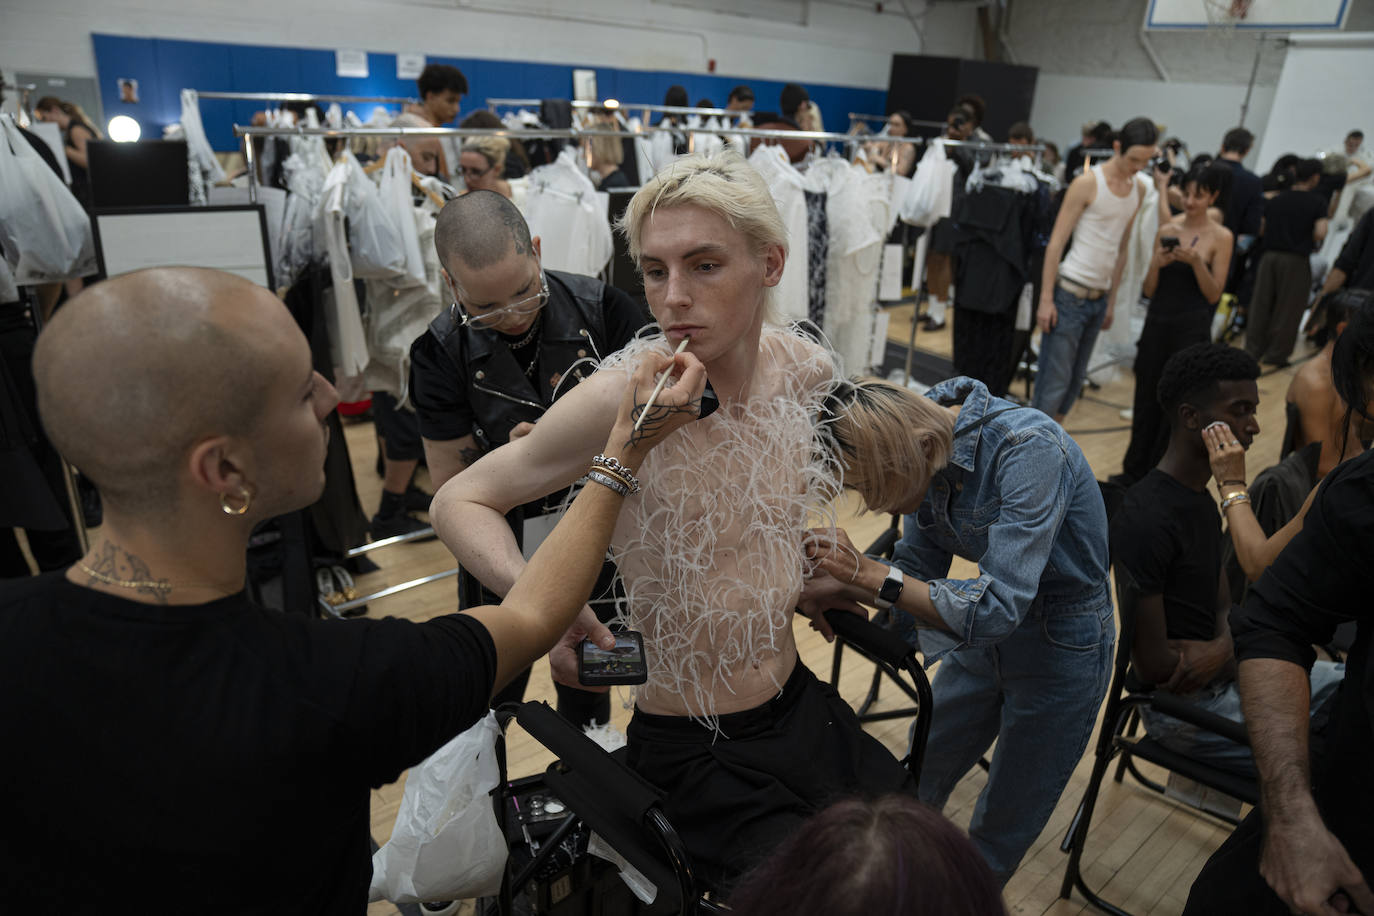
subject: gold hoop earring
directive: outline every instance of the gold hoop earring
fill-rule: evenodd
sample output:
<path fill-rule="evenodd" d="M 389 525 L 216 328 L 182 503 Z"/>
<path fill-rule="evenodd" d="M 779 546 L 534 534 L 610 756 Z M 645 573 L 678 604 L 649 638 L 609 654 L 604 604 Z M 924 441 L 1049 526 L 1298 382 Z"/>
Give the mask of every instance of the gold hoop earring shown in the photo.
<path fill-rule="evenodd" d="M 223 493 L 220 494 L 220 505 L 222 510 L 226 515 L 233 516 L 241 516 L 247 513 L 250 507 L 252 499 L 252 492 L 247 486 L 240 486 L 237 496 L 244 501 L 241 507 L 235 508 L 229 504 L 229 494 Z"/>

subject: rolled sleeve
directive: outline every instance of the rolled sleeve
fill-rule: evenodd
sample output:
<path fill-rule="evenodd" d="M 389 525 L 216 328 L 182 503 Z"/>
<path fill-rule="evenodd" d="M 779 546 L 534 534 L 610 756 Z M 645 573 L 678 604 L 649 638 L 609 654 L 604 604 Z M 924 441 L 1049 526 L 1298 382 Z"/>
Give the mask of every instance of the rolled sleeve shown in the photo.
<path fill-rule="evenodd" d="M 979 561 L 980 575 L 972 580 L 939 579 L 929 583 L 931 601 L 955 637 L 942 634 L 922 644 L 940 651 L 989 645 L 1005 639 L 1020 626 L 1037 595 L 1041 579 L 1071 501 L 1065 448 L 1041 430 L 1031 429 L 1010 437 L 999 451 L 995 476 L 999 500 L 998 514 L 987 531 L 987 547 Z"/>

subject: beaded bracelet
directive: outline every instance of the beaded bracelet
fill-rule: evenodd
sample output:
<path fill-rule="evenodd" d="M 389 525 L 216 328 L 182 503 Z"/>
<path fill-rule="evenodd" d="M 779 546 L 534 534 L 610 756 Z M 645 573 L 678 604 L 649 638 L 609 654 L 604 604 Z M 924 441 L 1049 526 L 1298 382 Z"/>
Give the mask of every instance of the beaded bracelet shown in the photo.
<path fill-rule="evenodd" d="M 1231 506 L 1242 502 L 1249 503 L 1250 499 L 1248 492 L 1241 491 L 1226 498 L 1221 502 L 1220 507 L 1223 512 Z"/>
<path fill-rule="evenodd" d="M 608 457 L 603 454 L 598 454 L 592 460 L 592 467 L 603 469 L 619 479 L 628 487 L 631 493 L 638 493 L 641 489 L 640 481 L 633 475 L 632 469 L 624 465 L 614 457 Z"/>
<path fill-rule="evenodd" d="M 631 490 L 624 482 L 597 469 L 591 469 L 587 475 L 587 479 L 602 485 L 614 491 L 623 497 L 628 496 Z"/>

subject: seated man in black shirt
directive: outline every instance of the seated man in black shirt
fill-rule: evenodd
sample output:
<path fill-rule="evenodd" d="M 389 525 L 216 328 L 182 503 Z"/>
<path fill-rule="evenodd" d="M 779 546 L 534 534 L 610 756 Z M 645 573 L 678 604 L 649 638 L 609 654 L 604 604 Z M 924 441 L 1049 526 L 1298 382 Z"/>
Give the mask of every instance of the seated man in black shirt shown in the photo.
<path fill-rule="evenodd" d="M 10 749 L 0 764 L 0 782 L 10 788 L 0 849 L 0 897 L 7 912 L 49 912 L 74 900 L 124 911 L 225 913 L 364 913 L 370 880 L 369 789 L 392 781 L 487 712 L 489 696 L 551 647 L 578 613 L 601 564 L 624 494 L 588 483 L 500 607 L 482 607 L 418 624 L 401 620 L 319 620 L 262 610 L 244 595 L 246 547 L 256 523 L 312 504 L 324 488 L 325 418 L 339 398 L 312 366 L 310 346 L 272 292 L 220 271 L 178 268 L 133 272 L 93 286 L 59 311 L 39 340 L 33 365 L 42 420 L 58 449 L 98 486 L 105 504 L 104 522 L 87 553 L 68 570 L 0 585 L 0 728 Z M 706 380 L 694 356 L 675 360 L 682 378 L 659 397 L 666 424 L 631 444 L 633 398 L 643 399 L 669 360 L 645 356 L 604 449 L 627 466 L 639 468 L 652 443 L 693 417 Z"/>
<path fill-rule="evenodd" d="M 648 322 L 645 312 L 625 293 L 594 278 L 541 269 L 539 237 L 532 237 L 522 215 L 508 199 L 491 191 L 473 191 L 446 204 L 435 227 L 435 244 L 452 303 L 412 345 L 410 398 L 416 409 L 426 460 L 435 490 L 486 453 L 528 433 L 550 405 L 592 373 L 600 360 L 623 347 Z M 609 696 L 557 684 L 559 711 L 576 724 L 609 721 Z M 561 504 L 567 491 L 560 491 L 516 510 L 511 527 L 528 541 L 546 513 Z M 473 587 L 459 590 L 462 605 L 500 602 L 497 593 Z M 527 679 L 527 674 L 513 682 L 499 700 L 519 701 Z M 609 563 L 593 595 L 606 595 L 615 571 Z M 599 601 L 602 620 L 611 617 L 612 609 Z"/>
<path fill-rule="evenodd" d="M 1232 603 L 1221 560 L 1222 532 L 1217 505 L 1205 487 L 1212 474 L 1201 430 L 1217 422 L 1247 449 L 1259 429 L 1256 419 L 1258 364 L 1242 350 L 1205 342 L 1183 349 L 1165 364 L 1157 395 L 1172 428 L 1167 451 L 1157 466 L 1131 488 L 1111 524 L 1112 555 L 1118 572 L 1130 573 L 1140 592 L 1131 665 L 1140 680 L 1185 697 L 1199 707 L 1241 722 L 1231 635 L 1226 619 Z M 1226 739 L 1143 707 L 1142 716 L 1147 732 L 1160 743 L 1188 755 L 1247 775 L 1255 772 L 1249 750 Z M 1312 710 L 1316 710 L 1336 691 L 1344 668 L 1327 662 L 1317 665 L 1312 678 Z M 1243 494 L 1244 481 L 1227 482 L 1222 487 L 1229 493 L 1237 482 Z"/>
<path fill-rule="evenodd" d="M 1374 451 L 1338 466 L 1321 484 L 1301 530 L 1249 592 L 1244 605 L 1231 612 L 1243 708 L 1260 778 L 1261 802 L 1207 863 L 1191 890 L 1184 916 L 1281 916 L 1285 914 L 1374 913 L 1374 783 L 1369 765 L 1374 753 L 1374 604 L 1374 564 L 1370 564 L 1370 544 L 1374 542 Z M 1308 671 L 1315 656 L 1312 645 L 1328 643 L 1339 624 L 1353 620 L 1358 624 L 1346 681 L 1333 702 L 1322 742 L 1310 764 L 1307 719 Z M 1368 420 L 1374 415 L 1374 314 L 1367 307 L 1359 311 L 1336 344 L 1332 359 L 1333 381 L 1352 414 Z"/>

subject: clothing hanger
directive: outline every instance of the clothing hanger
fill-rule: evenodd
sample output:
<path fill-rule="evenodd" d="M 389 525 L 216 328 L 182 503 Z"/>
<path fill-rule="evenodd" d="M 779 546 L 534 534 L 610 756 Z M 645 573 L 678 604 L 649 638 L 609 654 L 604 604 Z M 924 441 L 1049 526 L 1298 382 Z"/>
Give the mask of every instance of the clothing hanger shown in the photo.
<path fill-rule="evenodd" d="M 424 185 L 419 174 L 412 170 L 411 175 L 411 181 L 413 186 L 421 190 L 437 207 L 441 209 L 445 206 L 446 202 L 441 196 L 431 189 Z"/>

